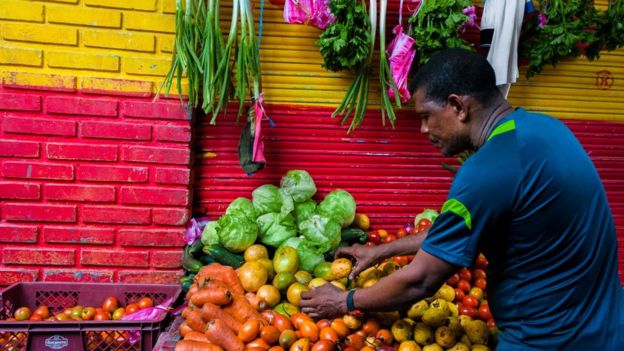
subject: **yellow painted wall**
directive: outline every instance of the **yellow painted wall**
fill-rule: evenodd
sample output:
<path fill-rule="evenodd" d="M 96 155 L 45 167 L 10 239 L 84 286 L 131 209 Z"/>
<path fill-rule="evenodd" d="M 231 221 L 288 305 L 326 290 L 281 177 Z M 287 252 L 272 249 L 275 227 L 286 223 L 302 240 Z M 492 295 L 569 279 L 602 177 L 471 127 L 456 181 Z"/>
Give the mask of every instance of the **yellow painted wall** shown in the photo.
<path fill-rule="evenodd" d="M 0 0 L 0 67 L 3 79 L 30 85 L 74 84 L 71 77 L 77 77 L 76 88 L 89 88 L 155 92 L 170 64 L 174 27 L 175 0 L 50 0 L 46 1 Z M 603 54 L 600 60 L 592 63 L 583 58 L 563 62 L 555 68 L 546 67 L 541 74 L 527 82 L 523 75 L 510 92 L 510 99 L 513 104 L 551 113 L 562 118 L 610 120 L 624 120 L 621 112 L 624 108 L 624 50 Z M 349 73 L 328 72 L 320 66 L 322 59 L 314 42 L 321 31 L 309 26 L 284 24 L 281 11 L 267 0 L 265 5 L 262 56 L 263 85 L 266 102 L 304 104 L 337 105 L 351 82 Z M 224 31 L 231 10 L 226 2 L 223 8 Z M 603 8 L 607 0 L 598 0 L 597 4 Z M 255 1 L 257 15 L 260 1 Z"/>

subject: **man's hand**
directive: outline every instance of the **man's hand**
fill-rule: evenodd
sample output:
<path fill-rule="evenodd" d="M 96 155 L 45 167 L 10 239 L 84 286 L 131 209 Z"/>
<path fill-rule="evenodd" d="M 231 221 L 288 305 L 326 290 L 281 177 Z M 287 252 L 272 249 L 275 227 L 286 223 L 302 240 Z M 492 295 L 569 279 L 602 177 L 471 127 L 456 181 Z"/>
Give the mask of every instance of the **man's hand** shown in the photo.
<path fill-rule="evenodd" d="M 316 320 L 326 318 L 342 317 L 347 311 L 346 301 L 347 293 L 330 283 L 326 283 L 309 291 L 303 292 L 299 304 L 301 311 Z"/>
<path fill-rule="evenodd" d="M 376 251 L 375 247 L 368 247 L 360 244 L 356 244 L 349 247 L 345 247 L 338 249 L 335 256 L 336 258 L 345 257 L 353 257 L 356 261 L 348 278 L 351 280 L 355 279 L 359 273 L 368 268 L 376 264 L 379 259 L 378 255 Z"/>

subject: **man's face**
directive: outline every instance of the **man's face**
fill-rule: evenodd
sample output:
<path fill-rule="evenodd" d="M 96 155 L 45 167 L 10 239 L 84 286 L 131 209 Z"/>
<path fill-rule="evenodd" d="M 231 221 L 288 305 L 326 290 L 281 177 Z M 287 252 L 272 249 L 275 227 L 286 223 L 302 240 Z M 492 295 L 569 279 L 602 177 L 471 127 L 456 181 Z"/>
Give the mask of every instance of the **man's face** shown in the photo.
<path fill-rule="evenodd" d="M 454 156 L 465 150 L 472 149 L 472 145 L 466 122 L 460 118 L 461 110 L 449 103 L 442 105 L 434 101 L 427 100 L 422 89 L 418 89 L 413 96 L 416 114 L 421 120 L 421 133 L 427 134 L 430 141 L 435 147 L 441 151 L 444 156 Z"/>

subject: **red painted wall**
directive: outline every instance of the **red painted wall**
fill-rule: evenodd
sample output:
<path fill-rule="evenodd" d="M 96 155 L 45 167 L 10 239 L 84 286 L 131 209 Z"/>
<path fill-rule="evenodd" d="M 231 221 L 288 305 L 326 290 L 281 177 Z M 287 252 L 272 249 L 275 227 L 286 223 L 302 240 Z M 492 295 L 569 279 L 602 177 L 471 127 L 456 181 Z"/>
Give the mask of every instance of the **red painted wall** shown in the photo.
<path fill-rule="evenodd" d="M 177 100 L 161 100 L 153 104 L 151 94 L 118 93 L 106 96 L 97 92 L 12 86 L 9 82 L 0 91 L 0 287 L 18 281 L 47 280 L 113 282 L 176 282 L 180 272 L 180 249 L 183 245 L 183 232 L 190 213 L 191 141 L 190 116 Z"/>

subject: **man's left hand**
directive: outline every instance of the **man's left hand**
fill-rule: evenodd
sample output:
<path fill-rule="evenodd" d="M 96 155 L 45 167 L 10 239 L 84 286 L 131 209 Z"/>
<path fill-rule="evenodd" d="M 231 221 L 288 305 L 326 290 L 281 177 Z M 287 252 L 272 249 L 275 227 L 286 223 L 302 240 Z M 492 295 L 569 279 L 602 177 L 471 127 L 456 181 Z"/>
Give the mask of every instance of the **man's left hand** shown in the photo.
<path fill-rule="evenodd" d="M 322 286 L 314 288 L 301 294 L 301 299 L 299 303 L 302 312 L 308 315 L 314 319 L 318 319 L 340 317 L 348 312 L 346 302 L 347 293 L 330 283 L 327 283 Z"/>

